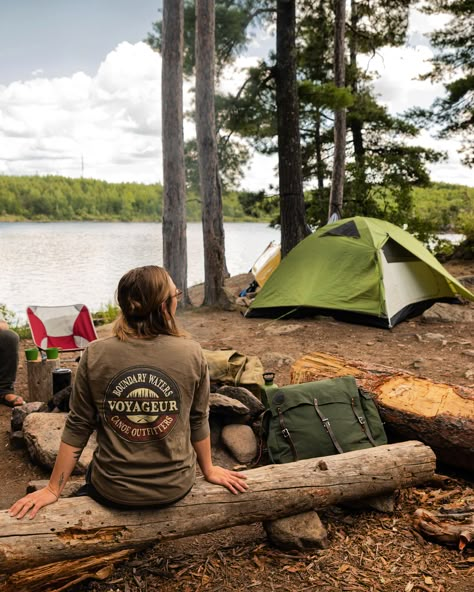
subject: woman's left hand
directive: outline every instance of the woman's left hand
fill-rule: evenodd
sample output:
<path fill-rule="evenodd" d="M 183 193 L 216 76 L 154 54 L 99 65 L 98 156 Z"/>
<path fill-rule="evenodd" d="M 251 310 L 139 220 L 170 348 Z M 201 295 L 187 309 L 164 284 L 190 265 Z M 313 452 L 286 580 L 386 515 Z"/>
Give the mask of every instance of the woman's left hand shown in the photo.
<path fill-rule="evenodd" d="M 58 500 L 58 496 L 48 487 L 44 487 L 44 488 L 28 494 L 14 503 L 9 510 L 9 515 L 18 519 L 22 519 L 27 513 L 29 519 L 33 519 L 41 508 L 54 503 Z"/>
<path fill-rule="evenodd" d="M 249 487 L 246 481 L 247 477 L 242 473 L 226 469 L 222 467 L 213 465 L 209 471 L 204 476 L 207 481 L 225 487 L 234 494 L 242 493 L 246 491 Z"/>

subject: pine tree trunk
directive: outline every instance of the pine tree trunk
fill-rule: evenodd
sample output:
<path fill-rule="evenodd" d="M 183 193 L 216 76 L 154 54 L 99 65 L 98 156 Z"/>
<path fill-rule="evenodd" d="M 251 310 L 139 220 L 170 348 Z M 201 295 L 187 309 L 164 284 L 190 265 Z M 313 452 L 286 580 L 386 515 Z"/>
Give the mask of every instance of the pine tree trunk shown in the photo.
<path fill-rule="evenodd" d="M 296 56 L 295 33 L 296 22 L 295 11 L 295 0 L 277 0 L 277 34 L 276 47 L 277 55 L 276 78 L 276 94 L 278 139 L 280 201 L 281 233 L 281 252 L 283 257 L 308 234 L 305 217 L 299 123 L 298 100 L 296 72 Z"/>
<path fill-rule="evenodd" d="M 360 117 L 353 109 L 350 118 L 350 127 L 353 141 L 354 159 L 356 164 L 355 181 L 356 191 L 360 192 L 363 202 L 366 198 L 366 176 L 365 151 L 362 130 L 362 121 Z M 351 31 L 349 44 L 351 81 L 351 87 L 354 98 L 358 93 L 358 77 L 357 54 L 357 34 L 359 23 L 358 5 L 356 0 L 351 0 Z M 359 196 L 356 197 L 359 201 Z"/>
<path fill-rule="evenodd" d="M 163 160 L 163 213 L 162 217 L 163 263 L 176 284 L 184 293 L 183 304 L 189 302 L 187 287 L 187 251 L 185 177 L 183 125 L 183 55 L 184 5 L 183 0 L 164 0 L 163 6 L 162 65 L 162 138 Z"/>
<path fill-rule="evenodd" d="M 202 205 L 202 218 L 204 249 L 204 266 L 205 272 L 204 305 L 216 305 L 226 307 L 228 304 L 224 289 L 224 281 L 226 276 L 225 245 L 221 189 L 219 178 L 215 115 L 214 92 L 215 58 L 215 0 L 196 0 L 196 124 L 200 185 Z"/>
<path fill-rule="evenodd" d="M 335 213 L 342 218 L 343 195 L 344 189 L 345 167 L 346 129 L 346 110 L 343 108 L 335 110 L 334 137 L 334 157 L 328 219 Z M 341 88 L 345 87 L 345 0 L 335 0 L 335 37 L 334 60 L 334 79 L 336 87 Z"/>

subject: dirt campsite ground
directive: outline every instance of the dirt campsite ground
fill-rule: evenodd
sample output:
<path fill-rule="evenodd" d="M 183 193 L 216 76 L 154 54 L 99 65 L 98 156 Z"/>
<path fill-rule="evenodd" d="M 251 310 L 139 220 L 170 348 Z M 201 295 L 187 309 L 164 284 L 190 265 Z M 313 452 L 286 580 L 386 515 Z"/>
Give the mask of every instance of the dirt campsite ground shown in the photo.
<path fill-rule="evenodd" d="M 419 507 L 432 510 L 448 504 L 474 506 L 474 481 L 468 476 L 440 467 L 437 471 L 444 475 L 443 479 L 426 485 L 397 493 L 395 512 L 391 515 L 373 512 L 331 508 L 318 513 L 328 531 L 329 549 L 304 552 L 284 552 L 270 545 L 260 524 L 238 527 L 155 546 L 117 567 L 105 581 L 86 581 L 74 587 L 77 591 L 94 590 L 101 592 L 241 591 L 245 590 L 302 592 L 308 590 L 331 592 L 343 591 L 392 592 L 472 592 L 474 588 L 474 551 L 464 553 L 426 541 L 413 530 L 412 513 Z M 277 385 L 288 384 L 291 364 L 303 355 L 315 351 L 331 353 L 350 359 L 378 363 L 406 370 L 435 381 L 473 386 L 474 356 L 474 323 L 425 323 L 420 317 L 400 324 L 391 331 L 337 322 L 330 318 L 322 318 L 273 322 L 262 319 L 246 319 L 238 312 L 213 311 L 197 308 L 180 313 L 181 324 L 207 349 L 235 349 L 242 353 L 259 356 L 266 370 L 275 372 Z M 9 442 L 10 409 L 0 405 L 0 445 L 3 453 L 0 467 L 1 497 L 0 508 L 6 508 L 23 493 L 29 480 L 48 476 L 45 471 L 31 463 L 25 450 L 14 449 Z M 474 276 L 474 263 L 453 262 L 445 266 L 457 277 Z M 250 276 L 242 275 L 229 280 L 228 287 L 236 294 L 249 284 Z M 27 394 L 26 364 L 21 360 L 17 385 L 19 394 Z M 197 303 L 202 293 L 201 286 L 192 289 L 192 296 Z M 425 339 L 427 333 L 444 335 L 442 341 Z M 100 328 L 99 333 L 107 332 L 108 328 Z M 22 349 L 32 342 L 22 342 Z"/>

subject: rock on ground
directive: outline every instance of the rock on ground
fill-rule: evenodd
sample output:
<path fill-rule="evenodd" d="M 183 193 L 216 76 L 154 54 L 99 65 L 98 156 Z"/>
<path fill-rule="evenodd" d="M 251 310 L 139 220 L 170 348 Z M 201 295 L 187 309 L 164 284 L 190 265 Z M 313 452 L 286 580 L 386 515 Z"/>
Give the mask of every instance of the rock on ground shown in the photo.
<path fill-rule="evenodd" d="M 59 448 L 62 433 L 67 415 L 63 413 L 47 413 L 39 412 L 37 413 L 32 413 L 26 417 L 23 426 L 23 432 L 28 451 L 32 460 L 42 466 L 51 469 L 53 468 Z M 94 433 L 89 440 L 88 444 L 84 449 L 75 469 L 75 473 L 85 473 L 90 462 L 94 451 L 96 447 L 96 439 Z"/>
<path fill-rule="evenodd" d="M 273 544 L 278 547 L 284 549 L 294 549 L 298 550 L 313 549 L 317 548 L 324 549 L 328 547 L 327 533 L 325 528 L 316 512 L 312 510 L 292 516 L 272 521 L 268 521 L 264 522 L 264 527 L 267 534 Z"/>
<path fill-rule="evenodd" d="M 222 429 L 221 435 L 222 441 L 239 463 L 248 464 L 256 457 L 258 449 L 258 444 L 254 433 L 251 427 L 247 425 L 233 424 L 229 424 Z"/>

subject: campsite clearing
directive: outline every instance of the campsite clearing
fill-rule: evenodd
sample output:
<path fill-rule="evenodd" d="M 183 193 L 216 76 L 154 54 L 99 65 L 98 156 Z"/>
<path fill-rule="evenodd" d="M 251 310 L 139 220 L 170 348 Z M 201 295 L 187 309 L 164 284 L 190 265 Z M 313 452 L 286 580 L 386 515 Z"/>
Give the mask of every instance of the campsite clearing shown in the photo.
<path fill-rule="evenodd" d="M 284 552 L 268 545 L 261 525 L 242 526 L 157 545 L 125 562 L 107 575 L 105 581 L 79 584 L 74 591 L 119 592 L 129 591 L 168 592 L 274 590 L 297 592 L 301 590 L 316 590 L 327 592 L 430 590 L 434 592 L 471 592 L 474 579 L 474 556 L 424 541 L 413 529 L 411 515 L 421 506 L 433 512 L 446 505 L 467 504 L 474 506 L 473 477 L 450 471 L 446 477 L 426 487 L 406 490 L 397 497 L 394 515 L 335 508 L 321 512 L 320 517 L 328 530 L 330 546 L 327 550 L 302 553 Z M 292 363 L 306 353 L 319 350 L 347 358 L 379 363 L 403 369 L 436 381 L 465 385 L 474 384 L 474 323 L 425 323 L 420 317 L 400 323 L 390 330 L 338 322 L 329 317 L 283 321 L 242 317 L 239 313 L 195 309 L 181 314 L 182 325 L 207 349 L 234 349 L 246 354 L 259 356 L 265 368 L 276 372 L 275 383 L 288 384 Z M 12 449 L 8 437 L 10 410 L 2 406 L 0 410 L 0 441 L 2 452 L 0 475 L 2 482 L 1 508 L 5 508 L 24 492 L 28 481 L 47 477 L 46 473 L 31 464 L 25 451 Z M 474 276 L 474 263 L 452 263 L 445 266 L 455 277 Z M 235 293 L 247 286 L 252 278 L 248 274 L 229 279 L 228 287 Z M 27 393 L 26 366 L 22 355 L 18 383 L 19 394 Z M 196 303 L 202 295 L 202 287 L 191 290 Z M 461 308 L 474 312 L 474 303 Z M 110 328 L 99 328 L 99 335 Z"/>

